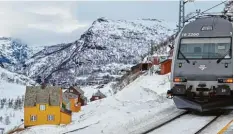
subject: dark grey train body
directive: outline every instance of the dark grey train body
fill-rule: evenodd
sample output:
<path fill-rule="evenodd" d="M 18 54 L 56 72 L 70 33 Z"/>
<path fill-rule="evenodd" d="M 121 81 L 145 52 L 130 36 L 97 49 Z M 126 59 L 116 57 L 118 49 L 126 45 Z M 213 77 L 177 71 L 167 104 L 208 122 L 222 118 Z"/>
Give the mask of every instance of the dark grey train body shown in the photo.
<path fill-rule="evenodd" d="M 176 39 L 174 48 L 172 64 L 171 81 L 171 89 L 169 93 L 173 94 L 175 103 L 178 108 L 191 109 L 202 111 L 218 108 L 226 107 L 227 106 L 232 105 L 232 94 L 233 86 L 232 82 L 233 74 L 232 43 L 232 31 L 233 27 L 231 22 L 222 18 L 218 17 L 207 17 L 198 19 L 188 24 L 183 28 L 179 34 Z"/>

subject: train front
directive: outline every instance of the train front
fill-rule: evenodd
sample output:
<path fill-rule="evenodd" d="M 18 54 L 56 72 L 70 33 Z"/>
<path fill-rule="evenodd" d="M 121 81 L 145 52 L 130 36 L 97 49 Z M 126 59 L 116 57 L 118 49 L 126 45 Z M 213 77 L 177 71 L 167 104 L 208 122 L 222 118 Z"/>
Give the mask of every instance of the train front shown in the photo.
<path fill-rule="evenodd" d="M 207 17 L 198 19 L 186 25 L 178 36 L 175 43 L 173 58 L 172 62 L 171 83 L 171 88 L 167 93 L 171 98 L 172 96 L 176 106 L 180 109 L 188 109 L 202 112 L 207 111 L 218 109 L 232 109 L 233 101 L 233 76 L 232 43 L 232 23 L 227 20 L 223 19 L 219 17 Z"/>

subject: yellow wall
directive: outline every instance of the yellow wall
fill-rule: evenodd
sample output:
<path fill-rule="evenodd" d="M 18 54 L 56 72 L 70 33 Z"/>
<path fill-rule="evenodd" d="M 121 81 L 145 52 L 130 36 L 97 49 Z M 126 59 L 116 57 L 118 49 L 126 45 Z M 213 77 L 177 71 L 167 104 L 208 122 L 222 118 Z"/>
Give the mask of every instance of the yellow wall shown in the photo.
<path fill-rule="evenodd" d="M 73 112 L 79 112 L 81 108 L 81 105 L 76 106 L 76 105 L 78 101 L 78 99 L 70 99 L 70 110 Z"/>
<path fill-rule="evenodd" d="M 69 124 L 71 121 L 71 116 L 72 115 L 68 114 L 61 112 L 61 122 L 59 123 L 64 124 Z"/>
<path fill-rule="evenodd" d="M 37 125 L 46 124 L 60 124 L 60 106 L 48 106 L 48 104 L 44 104 L 46 105 L 45 111 L 40 111 L 39 106 L 39 104 L 38 104 L 34 107 L 25 107 L 24 110 L 24 125 L 27 126 Z M 30 121 L 30 116 L 32 115 L 37 115 L 37 120 L 35 121 Z M 47 121 L 48 117 L 47 116 L 49 115 L 54 115 L 54 121 Z"/>

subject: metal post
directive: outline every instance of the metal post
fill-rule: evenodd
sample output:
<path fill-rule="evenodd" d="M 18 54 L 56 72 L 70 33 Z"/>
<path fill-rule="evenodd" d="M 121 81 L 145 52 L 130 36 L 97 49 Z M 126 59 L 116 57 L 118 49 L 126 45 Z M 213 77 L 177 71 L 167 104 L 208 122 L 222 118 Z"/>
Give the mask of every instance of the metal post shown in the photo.
<path fill-rule="evenodd" d="M 185 3 L 186 2 L 182 1 L 182 5 L 183 3 L 182 8 L 182 14 L 183 12 L 182 19 L 182 26 L 181 30 L 184 26 L 185 22 Z"/>
<path fill-rule="evenodd" d="M 179 17 L 178 28 L 178 32 L 180 32 L 182 25 L 181 26 L 182 18 L 183 4 L 183 0 L 180 0 L 179 3 Z"/>
<path fill-rule="evenodd" d="M 184 27 L 185 23 L 185 4 L 188 2 L 194 2 L 194 0 L 180 0 L 179 3 L 179 21 L 178 28 L 178 32 L 180 32 L 180 30 Z"/>

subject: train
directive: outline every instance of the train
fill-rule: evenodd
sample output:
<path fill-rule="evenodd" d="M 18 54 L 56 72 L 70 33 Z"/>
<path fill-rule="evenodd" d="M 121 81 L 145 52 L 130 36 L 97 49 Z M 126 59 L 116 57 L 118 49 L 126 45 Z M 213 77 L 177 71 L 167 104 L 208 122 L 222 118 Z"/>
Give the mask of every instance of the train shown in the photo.
<path fill-rule="evenodd" d="M 173 99 L 174 103 L 178 109 L 183 109 L 202 112 L 215 110 L 220 109 L 232 109 L 233 103 L 233 65 L 232 50 L 233 26 L 231 21 L 220 16 L 214 15 L 215 16 L 204 16 L 197 19 L 185 25 L 182 29 L 178 34 L 175 41 L 171 66 L 170 86 L 170 90 L 167 91 L 167 96 L 172 99 Z"/>

